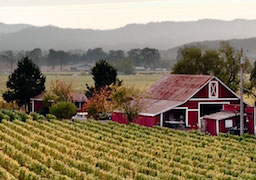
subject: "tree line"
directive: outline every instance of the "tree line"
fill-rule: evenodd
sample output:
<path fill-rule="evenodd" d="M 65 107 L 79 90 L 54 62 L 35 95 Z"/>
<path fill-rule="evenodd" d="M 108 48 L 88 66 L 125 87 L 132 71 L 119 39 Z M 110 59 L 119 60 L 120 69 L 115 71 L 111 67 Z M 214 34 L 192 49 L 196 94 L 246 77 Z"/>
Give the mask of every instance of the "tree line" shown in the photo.
<path fill-rule="evenodd" d="M 240 66 L 241 52 L 233 48 L 230 44 L 226 42 L 222 42 L 219 49 L 211 49 L 203 51 L 198 47 L 187 47 L 180 49 L 177 57 L 178 61 L 172 68 L 172 74 L 197 74 L 210 75 L 214 75 L 220 79 L 233 90 L 236 91 L 238 90 L 240 80 L 239 79 Z M 245 56 L 245 62 L 244 69 L 245 73 L 249 74 L 252 72 L 253 68 L 248 58 Z M 252 74 L 251 81 L 247 83 L 245 88 L 251 89 L 253 85 L 251 83 L 256 76 Z"/>
<path fill-rule="evenodd" d="M 105 52 L 102 48 L 89 49 L 85 52 L 81 51 L 66 51 L 50 49 L 50 50 L 46 52 L 41 50 L 40 48 L 36 48 L 31 51 L 22 51 L 18 52 L 8 51 L 4 51 L 0 53 L 0 61 L 8 63 L 12 73 L 14 67 L 19 59 L 23 57 L 27 57 L 40 67 L 43 65 L 50 66 L 53 72 L 56 66 L 59 66 L 61 71 L 64 65 L 68 65 L 84 63 L 84 64 L 89 63 L 95 63 L 102 59 L 106 60 L 112 65 L 118 69 L 118 71 L 122 72 L 126 74 L 130 74 L 134 72 L 136 66 L 141 66 L 147 69 L 153 70 L 159 67 L 161 63 L 161 58 L 159 50 L 152 48 L 147 48 L 141 49 L 132 49 L 127 52 L 120 50 L 110 50 L 109 52 Z"/>

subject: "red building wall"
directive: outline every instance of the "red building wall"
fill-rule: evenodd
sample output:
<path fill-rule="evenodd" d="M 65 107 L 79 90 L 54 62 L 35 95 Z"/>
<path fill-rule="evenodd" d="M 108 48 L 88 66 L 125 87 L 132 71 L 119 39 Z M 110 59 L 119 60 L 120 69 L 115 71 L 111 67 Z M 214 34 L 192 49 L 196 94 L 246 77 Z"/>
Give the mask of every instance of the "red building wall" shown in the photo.
<path fill-rule="evenodd" d="M 231 92 L 224 86 L 220 83 L 218 83 L 218 88 L 219 94 L 218 92 L 219 98 L 234 98 L 237 96 L 233 96 L 235 95 Z M 208 95 L 209 89 L 209 85 L 207 85 L 201 89 L 194 97 L 195 98 L 206 98 L 210 97 Z"/>
<path fill-rule="evenodd" d="M 122 124 L 126 124 L 127 126 L 128 122 L 128 121 L 126 117 L 121 113 L 114 112 L 113 114 L 112 112 L 112 121 L 114 121 Z"/>
<path fill-rule="evenodd" d="M 220 120 L 219 123 L 219 132 L 226 133 L 227 133 L 230 128 L 226 128 L 225 125 L 225 120 Z M 233 128 L 236 124 L 237 126 L 237 124 L 239 120 L 236 118 L 232 118 L 233 122 Z"/>
<path fill-rule="evenodd" d="M 246 128 L 247 127 L 250 134 L 254 134 L 254 107 L 247 107 L 245 110 L 245 111 L 247 115 L 247 120 L 245 124 Z"/>
<path fill-rule="evenodd" d="M 160 117 L 158 116 L 153 117 L 149 116 L 145 116 L 141 115 L 139 116 L 133 120 L 134 123 L 148 127 L 152 127 L 160 123 Z M 114 112 L 112 115 L 112 121 L 119 122 L 117 123 L 126 124 L 127 126 L 128 122 L 128 121 L 126 117 L 121 113 Z"/>

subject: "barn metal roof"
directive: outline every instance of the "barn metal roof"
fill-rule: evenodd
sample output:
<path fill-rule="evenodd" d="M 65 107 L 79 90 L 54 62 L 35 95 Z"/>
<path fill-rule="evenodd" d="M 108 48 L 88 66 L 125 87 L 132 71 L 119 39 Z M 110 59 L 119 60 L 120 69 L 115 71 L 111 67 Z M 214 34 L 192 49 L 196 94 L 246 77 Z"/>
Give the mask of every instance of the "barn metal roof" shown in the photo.
<path fill-rule="evenodd" d="M 163 111 L 167 110 L 171 108 L 172 108 L 176 107 L 184 102 L 180 101 L 171 101 L 167 100 L 149 99 L 142 99 L 140 102 L 140 103 L 142 106 L 142 110 L 140 112 L 141 115 L 155 116 Z"/>
<path fill-rule="evenodd" d="M 222 112 L 217 112 L 212 114 L 203 116 L 202 118 L 205 119 L 220 120 L 222 120 L 234 117 L 239 115 L 239 113 L 235 113 L 230 111 L 220 111 Z"/>
<path fill-rule="evenodd" d="M 190 98 L 194 95 L 205 85 L 212 79 L 214 78 L 214 76 L 208 75 L 199 75 L 177 74 L 166 74 L 158 81 L 152 86 L 148 89 L 145 96 L 146 98 L 142 100 L 143 107 L 144 107 L 140 114 L 145 115 L 154 116 L 163 112 L 168 111 L 184 103 Z"/>
<path fill-rule="evenodd" d="M 166 75 L 165 75 L 157 82 L 152 86 L 151 86 L 147 92 L 151 99 L 165 100 L 174 101 L 185 101 L 196 93 L 202 87 L 209 81 L 213 78 L 214 78 L 214 76 L 208 75 L 194 75 L 172 74 L 168 74 Z"/>

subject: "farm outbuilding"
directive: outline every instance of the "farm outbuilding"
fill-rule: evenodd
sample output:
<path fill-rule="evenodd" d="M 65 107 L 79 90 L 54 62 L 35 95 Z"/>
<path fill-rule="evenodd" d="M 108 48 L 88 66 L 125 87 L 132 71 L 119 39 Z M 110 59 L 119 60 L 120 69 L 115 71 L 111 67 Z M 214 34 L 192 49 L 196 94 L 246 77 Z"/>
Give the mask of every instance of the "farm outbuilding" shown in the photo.
<path fill-rule="evenodd" d="M 167 127 L 183 129 L 202 129 L 203 118 L 207 119 L 208 115 L 208 120 L 207 132 L 213 135 L 216 135 L 220 132 L 224 132 L 228 129 L 222 131 L 222 129 L 216 127 L 216 123 L 220 123 L 222 125 L 225 119 L 234 118 L 238 117 L 239 111 L 235 110 L 239 105 L 240 100 L 236 93 L 233 91 L 219 79 L 217 77 L 210 75 L 184 75 L 168 74 L 164 76 L 152 86 L 148 90 L 144 99 L 141 100 L 142 110 L 138 118 L 134 119 L 134 122 L 138 124 L 150 127 L 157 125 Z M 114 112 L 111 120 L 122 123 L 127 123 L 127 121 L 123 114 L 119 112 Z M 250 123 L 246 123 L 250 126 L 250 133 L 254 133 L 254 118 L 251 118 Z M 213 130 L 213 126 L 209 119 L 209 117 L 218 117 L 214 120 L 215 124 L 215 131 Z M 245 107 L 250 108 L 245 102 Z M 227 107 L 226 105 L 237 105 Z M 237 124 L 233 122 L 232 127 Z M 254 117 L 252 113 L 250 117 Z M 218 119 L 220 115 L 222 119 Z"/>
<path fill-rule="evenodd" d="M 76 105 L 77 109 L 77 111 L 81 111 L 82 108 L 84 104 L 87 100 L 87 98 L 84 93 L 72 93 L 70 96 L 72 100 L 72 102 Z M 31 111 L 34 112 L 38 112 L 42 110 L 43 106 L 43 101 L 45 94 L 46 93 L 42 93 L 38 95 L 33 98 L 30 99 L 31 103 L 31 107 L 32 107 Z"/>

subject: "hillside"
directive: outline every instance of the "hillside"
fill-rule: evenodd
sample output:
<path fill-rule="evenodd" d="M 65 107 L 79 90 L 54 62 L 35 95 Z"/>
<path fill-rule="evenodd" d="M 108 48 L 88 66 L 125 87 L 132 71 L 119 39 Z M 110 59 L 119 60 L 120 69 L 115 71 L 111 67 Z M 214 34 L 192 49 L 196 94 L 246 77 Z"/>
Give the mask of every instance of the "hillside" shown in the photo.
<path fill-rule="evenodd" d="M 172 48 L 166 51 L 162 52 L 162 56 L 166 58 L 167 59 L 176 59 L 178 50 L 183 48 L 186 46 L 194 46 L 202 48 L 203 50 L 212 49 L 217 49 L 219 48 L 222 41 L 221 40 L 218 40 L 214 41 L 204 41 L 198 42 L 200 41 L 185 44 L 181 46 L 178 46 L 174 48 Z M 246 39 L 235 39 L 227 40 L 231 45 L 233 47 L 237 50 L 240 50 L 242 47 L 244 50 L 244 55 L 250 58 L 251 61 L 254 62 L 256 58 L 256 38 L 248 38 Z"/>
<path fill-rule="evenodd" d="M 208 179 L 251 179 L 255 178 L 256 168 L 256 157 L 255 153 L 256 143 L 256 139 L 251 137 L 243 137 L 222 135 L 218 137 L 213 137 L 207 136 L 195 131 L 187 132 L 158 127 L 152 128 L 148 128 L 135 125 L 126 126 L 110 122 L 106 124 L 97 123 L 96 121 L 82 122 L 59 121 L 55 120 L 47 121 L 37 121 L 27 120 L 27 122 L 23 122 L 16 120 L 12 122 L 4 120 L 0 124 L 0 179 L 40 179 L 44 178 L 49 179 L 125 179 Z"/>
<path fill-rule="evenodd" d="M 23 29 L 34 27 L 32 25 L 24 24 L 5 24 L 0 22 L 0 34 L 3 33 L 11 33 L 19 31 Z"/>
<path fill-rule="evenodd" d="M 37 27 L 24 28 L 18 31 L 8 33 L 0 34 L 0 50 L 30 50 L 36 47 L 46 50 L 53 48 L 54 49 L 60 49 L 64 50 L 75 49 L 85 49 L 98 47 L 102 47 L 107 50 L 112 49 L 120 49 L 127 50 L 133 48 L 139 48 L 150 47 L 164 50 L 192 42 L 210 40 L 219 40 L 238 39 L 256 37 L 256 20 L 245 20 L 239 19 L 231 21 L 214 20 L 206 19 L 205 20 L 177 22 L 169 21 L 171 22 L 153 22 L 146 24 L 129 24 L 123 27 L 117 29 L 107 30 L 77 29 L 66 29 L 53 26 Z"/>

